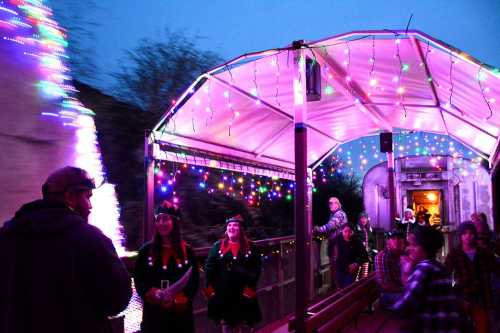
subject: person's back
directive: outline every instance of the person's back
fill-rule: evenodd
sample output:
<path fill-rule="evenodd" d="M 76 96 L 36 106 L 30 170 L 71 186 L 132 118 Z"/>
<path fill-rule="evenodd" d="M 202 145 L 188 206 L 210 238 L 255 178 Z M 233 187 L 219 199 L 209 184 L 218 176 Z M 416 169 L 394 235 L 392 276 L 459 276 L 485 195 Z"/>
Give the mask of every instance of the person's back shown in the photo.
<path fill-rule="evenodd" d="M 419 262 L 409 279 L 407 289 L 400 300 L 393 306 L 401 312 L 406 312 L 412 317 L 413 321 L 411 327 L 413 332 L 462 332 L 463 327 L 463 313 L 460 300 L 452 288 L 451 279 L 444 266 L 434 259 L 430 259 Z"/>
<path fill-rule="evenodd" d="M 409 240 L 408 252 L 411 261 L 416 264 L 402 295 L 391 308 L 405 318 L 411 319 L 411 324 L 402 331 L 415 332 L 465 332 L 466 330 L 463 311 L 461 301 L 453 290 L 450 275 L 442 264 L 436 261 L 435 257 L 437 252 L 443 245 L 443 236 L 435 229 L 422 227 L 409 234 Z"/>
<path fill-rule="evenodd" d="M 118 257 L 110 240 L 100 230 L 86 222 L 86 218 L 64 203 L 42 200 L 38 200 L 23 206 L 12 220 L 8 221 L 0 231 L 0 326 L 0 333 L 49 332 L 53 333 L 74 332 L 112 332 L 107 317 L 118 313 L 126 307 L 131 295 L 130 278 L 123 264 Z"/>

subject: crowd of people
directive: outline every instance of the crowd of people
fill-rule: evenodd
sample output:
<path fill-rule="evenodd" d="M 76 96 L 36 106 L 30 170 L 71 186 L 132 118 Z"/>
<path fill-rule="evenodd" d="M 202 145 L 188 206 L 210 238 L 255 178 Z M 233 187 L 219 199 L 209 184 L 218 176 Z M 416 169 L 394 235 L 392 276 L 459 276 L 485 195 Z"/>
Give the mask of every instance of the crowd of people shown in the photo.
<path fill-rule="evenodd" d="M 98 229 L 87 222 L 92 207 L 90 200 L 95 184 L 86 171 L 75 167 L 64 167 L 50 175 L 42 187 L 42 199 L 25 204 L 0 230 L 0 332 L 82 332 L 112 333 L 109 317 L 118 314 L 126 308 L 132 294 L 131 277 L 116 252 L 111 241 Z M 462 222 L 457 229 L 458 243 L 441 262 L 435 258 L 445 242 L 441 230 L 430 227 L 425 210 L 419 210 L 416 219 L 411 208 L 405 209 L 403 218 L 394 222 L 395 228 L 385 234 L 385 248 L 378 252 L 369 216 L 363 211 L 354 225 L 350 224 L 338 198 L 333 197 L 328 200 L 331 213 L 328 223 L 314 228 L 314 235 L 327 235 L 333 288 L 344 288 L 373 270 L 379 287 L 381 308 L 407 320 L 402 330 L 410 332 L 493 332 L 499 314 L 498 281 L 500 274 L 498 258 L 492 250 L 493 234 L 489 229 L 485 214 L 473 214 L 470 221 Z M 158 208 L 154 220 L 154 235 L 138 252 L 133 278 L 137 292 L 143 301 L 142 333 L 171 332 L 194 332 L 193 302 L 200 283 L 200 266 L 204 266 L 206 280 L 202 291 L 207 300 L 209 317 L 217 323 L 223 333 L 242 332 L 243 327 L 253 328 L 262 318 L 257 295 L 257 287 L 261 271 L 261 255 L 245 232 L 246 222 L 240 214 L 226 219 L 225 233 L 212 247 L 204 264 L 199 263 L 192 248 L 183 240 L 180 229 L 182 219 L 178 206 L 165 200 Z"/>
<path fill-rule="evenodd" d="M 500 328 L 497 324 L 500 304 L 498 282 L 500 278 L 500 268 L 498 256 L 494 250 L 494 234 L 489 228 L 485 213 L 472 213 L 471 220 L 460 223 L 457 229 L 458 244 L 440 262 L 435 258 L 444 244 L 443 233 L 429 223 L 430 214 L 420 205 L 416 216 L 411 208 L 405 209 L 402 218 L 395 221 L 393 230 L 385 233 L 385 248 L 377 252 L 369 217 L 366 213 L 360 214 L 356 225 L 350 226 L 338 198 L 329 198 L 331 214 L 329 221 L 325 225 L 314 227 L 315 235 L 328 235 L 333 288 L 343 288 L 366 274 L 360 274 L 362 266 L 373 270 L 381 293 L 379 301 L 381 308 L 392 313 L 406 323 L 400 328 L 404 332 L 495 332 Z"/>
<path fill-rule="evenodd" d="M 131 277 L 109 238 L 87 221 L 92 207 L 90 199 L 95 188 L 94 182 L 85 170 L 67 166 L 52 173 L 42 187 L 42 199 L 25 204 L 0 230 L 0 333 L 29 333 L 40 332 L 63 333 L 113 333 L 110 317 L 118 314 L 126 308 L 132 295 Z M 180 230 L 181 216 L 177 206 L 165 200 L 157 210 L 154 221 L 154 234 L 152 240 L 145 243 L 138 253 L 133 275 L 136 289 L 143 302 L 141 333 L 172 332 L 194 332 L 193 301 L 199 285 L 199 264 L 191 247 L 183 240 Z M 252 241 L 246 236 L 244 219 L 239 215 L 227 219 L 225 235 L 211 249 L 205 264 L 206 286 L 203 291 L 208 300 L 208 316 L 216 322 L 224 333 L 241 332 L 244 326 L 251 328 L 261 320 L 261 314 L 256 289 L 261 270 L 261 257 Z"/>

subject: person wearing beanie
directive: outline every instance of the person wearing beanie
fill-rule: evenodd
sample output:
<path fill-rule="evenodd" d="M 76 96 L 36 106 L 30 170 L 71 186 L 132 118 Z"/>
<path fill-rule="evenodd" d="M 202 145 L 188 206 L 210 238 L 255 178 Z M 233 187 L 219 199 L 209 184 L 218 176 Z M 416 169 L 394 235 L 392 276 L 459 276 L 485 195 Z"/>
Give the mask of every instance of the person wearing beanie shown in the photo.
<path fill-rule="evenodd" d="M 224 237 L 213 245 L 207 258 L 205 267 L 206 273 L 206 287 L 204 292 L 208 300 L 208 317 L 221 324 L 223 333 L 240 332 L 244 324 L 252 327 L 261 320 L 261 314 L 256 292 L 261 270 L 261 255 L 254 245 L 247 237 L 244 228 L 244 219 L 238 214 L 226 220 L 226 231 Z"/>
<path fill-rule="evenodd" d="M 193 307 L 192 303 L 199 285 L 199 274 L 198 267 L 194 253 L 190 246 L 182 239 L 180 231 L 181 216 L 178 207 L 165 200 L 158 209 L 155 219 L 155 232 L 152 240 L 143 245 L 139 252 L 135 266 L 134 279 L 137 292 L 143 301 L 143 314 L 141 326 L 141 333 L 164 333 L 169 332 L 194 333 Z M 172 294 L 168 288 L 183 278 L 184 276 L 187 282 Z"/>
<path fill-rule="evenodd" d="M 468 221 L 460 224 L 457 231 L 459 241 L 459 245 L 448 254 L 445 261 L 445 265 L 454 278 L 454 287 L 464 299 L 466 303 L 466 307 L 473 320 L 475 332 L 489 332 L 491 327 L 491 322 L 488 312 L 492 310 L 494 304 L 493 299 L 493 292 L 491 283 L 492 275 L 496 270 L 497 274 L 500 270 L 493 254 L 487 250 L 477 246 L 477 231 L 474 223 Z"/>
<path fill-rule="evenodd" d="M 444 245 L 444 237 L 439 231 L 429 227 L 419 227 L 408 234 L 408 245 L 407 250 L 409 259 L 413 265 L 413 269 L 409 277 L 402 295 L 391 308 L 398 315 L 408 320 L 408 324 L 401 328 L 401 332 L 468 332 L 464 318 L 464 312 L 459 298 L 452 286 L 452 282 L 449 274 L 445 267 L 435 259 L 438 250 Z"/>
<path fill-rule="evenodd" d="M 42 186 L 42 199 L 33 201 L 22 206 L 11 220 L 6 222 L 0 231 L 0 332 L 6 332 L 97 333 L 112 333 L 112 328 L 108 317 L 119 313 L 126 308 L 132 294 L 130 277 L 126 268 L 119 258 L 111 241 L 96 227 L 88 223 L 88 217 L 92 209 L 91 198 L 95 183 L 85 170 L 70 165 L 54 171 Z"/>

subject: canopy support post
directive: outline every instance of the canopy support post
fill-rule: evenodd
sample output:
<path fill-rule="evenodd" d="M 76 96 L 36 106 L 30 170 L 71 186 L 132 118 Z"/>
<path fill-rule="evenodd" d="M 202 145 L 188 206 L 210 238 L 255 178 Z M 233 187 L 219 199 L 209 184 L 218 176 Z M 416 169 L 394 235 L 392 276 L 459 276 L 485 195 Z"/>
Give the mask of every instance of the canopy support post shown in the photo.
<path fill-rule="evenodd" d="M 311 269 L 310 254 L 311 227 L 309 218 L 308 209 L 307 158 L 307 109 L 306 86 L 305 56 L 303 47 L 304 41 L 293 41 L 294 55 L 294 120 L 295 154 L 295 203 L 294 208 L 295 226 L 296 248 L 295 258 L 296 276 L 295 280 L 296 286 L 296 306 L 295 313 L 296 323 L 295 332 L 300 333 L 306 333 L 306 319 L 310 290 L 310 271 Z"/>
<path fill-rule="evenodd" d="M 394 154 L 391 147 L 391 151 L 386 153 L 387 157 L 388 169 L 388 187 L 389 193 L 390 215 L 390 224 L 392 228 L 393 226 L 397 212 L 396 194 L 395 179 L 395 167 Z"/>
<path fill-rule="evenodd" d="M 146 131 L 145 136 L 144 148 L 145 150 L 144 164 L 145 172 L 145 177 L 144 181 L 145 191 L 144 217 L 143 221 L 142 242 L 143 243 L 151 238 L 153 230 L 153 226 L 154 200 L 154 176 L 155 160 L 153 152 L 153 144 L 155 143 L 149 141 L 150 137 L 150 131 Z"/>

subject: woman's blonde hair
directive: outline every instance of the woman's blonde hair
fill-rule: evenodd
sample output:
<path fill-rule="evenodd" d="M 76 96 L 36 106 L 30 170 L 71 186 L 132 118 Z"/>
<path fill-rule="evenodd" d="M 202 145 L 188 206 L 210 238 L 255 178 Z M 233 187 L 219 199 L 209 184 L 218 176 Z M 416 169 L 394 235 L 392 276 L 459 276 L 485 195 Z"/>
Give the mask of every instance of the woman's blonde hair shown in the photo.
<path fill-rule="evenodd" d="M 333 202 L 337 203 L 338 207 L 339 205 L 339 210 L 342 206 L 339 199 L 336 197 L 330 197 L 329 199 L 329 203 L 333 201 Z"/>

